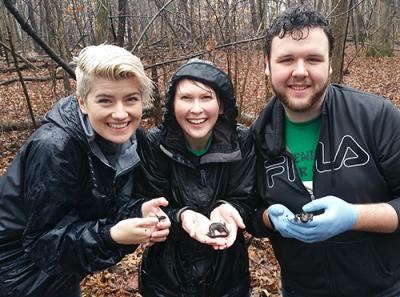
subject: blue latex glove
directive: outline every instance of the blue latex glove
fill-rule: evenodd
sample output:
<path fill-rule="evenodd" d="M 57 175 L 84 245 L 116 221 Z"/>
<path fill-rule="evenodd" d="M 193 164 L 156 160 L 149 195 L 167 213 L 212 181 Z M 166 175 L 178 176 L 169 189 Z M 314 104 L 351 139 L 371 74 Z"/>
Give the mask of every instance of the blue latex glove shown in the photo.
<path fill-rule="evenodd" d="M 268 215 L 274 227 L 283 237 L 292 238 L 293 236 L 287 232 L 287 225 L 290 224 L 290 220 L 294 218 L 294 215 L 288 208 L 281 204 L 272 204 L 268 209 Z"/>
<path fill-rule="evenodd" d="M 356 221 L 357 217 L 355 207 L 351 204 L 335 196 L 328 196 L 315 200 L 303 206 L 304 212 L 311 212 L 325 210 L 322 214 L 314 216 L 312 221 L 304 223 L 299 220 L 290 219 L 290 223 L 286 225 L 286 232 L 295 238 L 303 242 L 312 243 L 322 241 L 332 237 L 343 232 L 350 230 Z"/>

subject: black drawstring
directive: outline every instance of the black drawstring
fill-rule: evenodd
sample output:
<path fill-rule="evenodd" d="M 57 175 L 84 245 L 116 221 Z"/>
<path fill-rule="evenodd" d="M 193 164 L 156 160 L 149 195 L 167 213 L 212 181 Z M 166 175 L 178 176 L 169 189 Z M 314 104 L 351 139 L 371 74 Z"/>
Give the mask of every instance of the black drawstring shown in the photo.
<path fill-rule="evenodd" d="M 202 185 L 205 186 L 207 185 L 207 180 L 206 171 L 205 169 L 201 169 L 200 172 Z"/>
<path fill-rule="evenodd" d="M 331 186 L 334 187 L 335 187 L 336 183 L 334 177 L 335 160 L 334 159 L 334 132 L 332 120 L 333 120 L 333 116 L 330 116 L 328 111 L 326 112 L 328 123 L 328 136 L 329 148 L 330 168 L 331 173 L 330 171 L 331 177 L 330 175 Z M 327 102 L 328 104 L 331 102 Z"/>

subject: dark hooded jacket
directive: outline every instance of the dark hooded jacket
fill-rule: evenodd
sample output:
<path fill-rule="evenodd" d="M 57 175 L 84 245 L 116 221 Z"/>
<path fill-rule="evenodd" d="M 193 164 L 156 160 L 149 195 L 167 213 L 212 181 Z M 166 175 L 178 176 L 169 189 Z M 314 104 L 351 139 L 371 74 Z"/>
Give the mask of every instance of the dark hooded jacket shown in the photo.
<path fill-rule="evenodd" d="M 391 234 L 367 232 L 348 231 L 322 242 L 309 244 L 293 239 L 281 237 L 278 232 L 268 231 L 262 222 L 261 213 L 270 205 L 277 203 L 285 205 L 294 213 L 300 212 L 303 205 L 311 201 L 311 197 L 298 176 L 293 157 L 286 148 L 284 132 L 284 108 L 275 96 L 262 112 L 252 128 L 257 154 L 257 189 L 263 205 L 255 217 L 252 233 L 258 236 L 269 236 L 277 258 L 280 264 L 283 281 L 302 296 L 313 297 L 353 297 L 357 296 L 370 297 L 385 297 L 400 296 L 400 234 L 396 232 Z M 313 183 L 313 194 L 316 199 L 329 195 L 334 195 L 350 203 L 361 204 L 387 202 L 400 214 L 400 113 L 388 100 L 339 85 L 330 85 L 327 90 L 321 116 L 320 134 L 315 159 Z"/>
<path fill-rule="evenodd" d="M 60 100 L 46 116 L 43 125 L 34 132 L 18 153 L 15 159 L 0 181 L 0 296 L 18 297 L 23 296 L 57 296 L 58 292 L 80 284 L 80 280 L 88 274 L 116 264 L 126 253 L 134 251 L 137 246 L 120 246 L 112 241 L 108 229 L 121 219 L 138 215 L 138 200 L 131 199 L 134 185 L 132 172 L 140 160 L 136 152 L 138 133 L 133 136 L 118 160 L 114 170 L 93 140 L 93 133 L 89 130 L 79 109 L 76 97 L 72 96 Z"/>
<path fill-rule="evenodd" d="M 185 297 L 244 297 L 249 291 L 248 257 L 242 232 L 238 232 L 237 241 L 229 248 L 222 251 L 214 251 L 211 246 L 202 244 L 190 237 L 182 228 L 176 217 L 178 211 L 187 206 L 207 216 L 223 200 L 233 205 L 240 213 L 246 224 L 251 216 L 248 201 L 254 180 L 254 154 L 249 141 L 247 129 L 235 123 L 237 112 L 232 85 L 227 75 L 212 64 L 205 61 L 196 60 L 180 67 L 170 81 L 166 96 L 166 111 L 164 124 L 149 131 L 147 138 L 147 148 L 144 144 L 141 158 L 148 174 L 147 179 L 150 184 L 146 187 L 149 192 L 144 195 L 150 197 L 164 196 L 170 201 L 166 211 L 172 222 L 171 232 L 166 242 L 156 244 L 145 251 L 141 268 L 140 285 L 142 296 Z M 213 130 L 212 143 L 208 151 L 200 157 L 196 157 L 187 150 L 184 135 L 173 115 L 173 106 L 174 94 L 177 82 L 184 78 L 196 80 L 212 87 L 218 95 L 224 109 L 224 115 L 219 117 Z"/>

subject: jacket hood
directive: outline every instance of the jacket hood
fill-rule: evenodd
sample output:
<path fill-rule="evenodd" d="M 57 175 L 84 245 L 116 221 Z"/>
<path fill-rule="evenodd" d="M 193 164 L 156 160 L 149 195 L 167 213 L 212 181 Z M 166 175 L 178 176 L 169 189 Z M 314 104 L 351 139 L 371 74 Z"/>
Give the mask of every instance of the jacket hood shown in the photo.
<path fill-rule="evenodd" d="M 58 101 L 50 111 L 44 116 L 43 124 L 50 123 L 57 126 L 65 131 L 69 135 L 80 143 L 84 149 L 91 152 L 102 162 L 110 167 L 112 166 L 103 152 L 96 138 L 96 133 L 92 127 L 87 116 L 82 113 L 77 100 L 76 96 L 72 95 Z M 131 136 L 130 140 L 121 147 L 122 151 L 115 166 L 115 168 L 117 175 L 127 170 L 133 166 L 139 161 L 139 157 L 136 152 L 137 146 L 137 141 L 136 132 Z M 138 129 L 137 133 L 141 133 Z"/>
<path fill-rule="evenodd" d="M 59 127 L 64 130 L 70 135 L 77 139 L 82 143 L 88 143 L 86 134 L 82 127 L 84 127 L 83 122 L 83 118 L 77 101 L 76 96 L 73 95 L 60 99 L 54 106 L 45 116 L 41 124 L 51 123 Z"/>
<path fill-rule="evenodd" d="M 169 81 L 165 98 L 165 105 L 166 109 L 165 116 L 165 123 L 169 123 L 175 121 L 175 118 L 173 112 L 173 104 L 177 83 L 181 80 L 185 78 L 201 82 L 211 87 L 216 93 L 223 106 L 224 112 L 223 117 L 234 126 L 236 125 L 236 118 L 238 113 L 236 105 L 236 100 L 232 83 L 227 74 L 221 70 L 214 64 L 212 62 L 198 59 L 192 59 L 178 68 L 178 69 Z"/>

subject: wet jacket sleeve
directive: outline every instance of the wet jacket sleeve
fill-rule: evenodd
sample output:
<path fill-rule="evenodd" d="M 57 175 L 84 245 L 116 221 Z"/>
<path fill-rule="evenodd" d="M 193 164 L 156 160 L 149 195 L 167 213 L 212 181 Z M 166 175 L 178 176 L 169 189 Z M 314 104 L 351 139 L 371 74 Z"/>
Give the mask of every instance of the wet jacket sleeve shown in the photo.
<path fill-rule="evenodd" d="M 247 231 L 252 235 L 256 237 L 270 237 L 279 234 L 275 231 L 270 229 L 264 224 L 263 219 L 263 214 L 268 207 L 270 206 L 267 201 L 264 200 L 260 194 L 263 189 L 262 185 L 263 183 L 263 176 L 259 173 L 255 178 L 255 185 L 252 192 L 250 200 L 254 210 L 250 222 L 247 226 Z M 264 172 L 259 168 L 261 161 L 260 163 L 259 159 L 255 166 L 254 172 Z M 257 149 L 255 146 L 254 138 L 251 138 L 254 148 L 256 152 L 256 158 L 263 158 L 257 155 Z M 251 129 L 255 128 L 253 125 Z M 251 130 L 253 133 L 255 132 Z"/>
<path fill-rule="evenodd" d="M 135 246 L 121 248 L 110 245 L 103 233 L 109 228 L 112 222 L 106 218 L 93 221 L 86 221 L 78 211 L 78 206 L 82 197 L 80 185 L 86 171 L 82 171 L 82 152 L 73 144 L 64 145 L 65 140 L 53 136 L 53 139 L 32 141 L 27 149 L 25 164 L 25 175 L 24 179 L 25 187 L 24 205 L 27 218 L 27 222 L 23 240 L 26 251 L 35 263 L 49 274 L 78 274 L 82 275 L 108 267 L 117 263 L 128 250 L 133 251 Z"/>
<path fill-rule="evenodd" d="M 141 175 L 138 179 L 137 192 L 138 197 L 142 199 L 147 200 L 159 197 L 164 197 L 169 201 L 169 205 L 162 210 L 170 217 L 172 233 L 174 233 L 181 231 L 180 223 L 177 219 L 177 214 L 182 209 L 178 206 L 173 204 L 173 200 L 170 192 L 170 159 L 160 150 L 159 134 L 159 130 L 155 129 L 150 131 L 147 135 L 146 140 L 142 141 L 138 151 L 141 161 L 140 169 L 138 175 Z"/>
<path fill-rule="evenodd" d="M 268 228 L 264 223 L 263 218 L 263 214 L 268 207 L 262 200 L 255 191 L 254 191 L 251 198 L 253 202 L 256 206 L 252 217 L 250 222 L 247 226 L 247 229 L 250 234 L 256 237 L 268 237 L 279 234 L 277 232 Z"/>
<path fill-rule="evenodd" d="M 398 220 L 400 223 L 400 111 L 387 100 L 383 101 L 382 109 L 373 126 L 374 132 L 376 136 L 376 140 L 375 144 L 377 147 L 379 162 L 383 176 L 387 182 L 392 194 L 395 198 L 388 203 L 395 209 L 398 216 Z M 398 226 L 397 232 L 400 232 L 400 226 Z"/>

